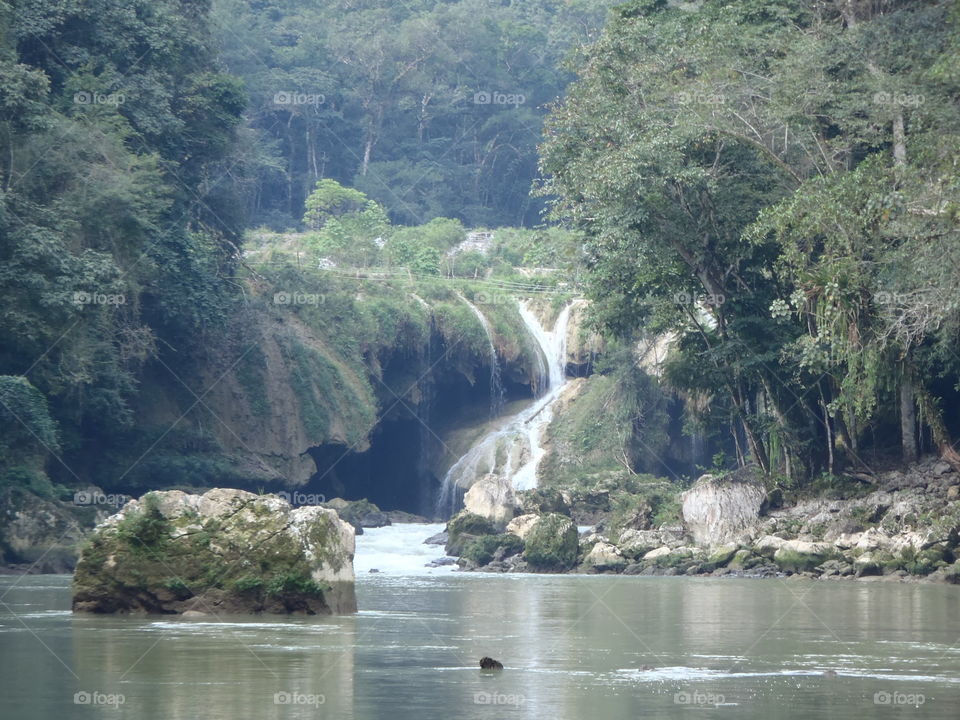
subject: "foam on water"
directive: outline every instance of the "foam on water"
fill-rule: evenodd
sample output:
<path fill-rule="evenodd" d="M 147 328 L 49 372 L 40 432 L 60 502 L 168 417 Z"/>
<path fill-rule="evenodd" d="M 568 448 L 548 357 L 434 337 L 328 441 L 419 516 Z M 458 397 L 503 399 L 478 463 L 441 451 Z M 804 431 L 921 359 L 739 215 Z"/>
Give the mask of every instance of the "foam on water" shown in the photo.
<path fill-rule="evenodd" d="M 373 569 L 392 576 L 409 576 L 443 574 L 449 573 L 457 566 L 444 566 L 435 568 L 425 567 L 429 562 L 445 557 L 443 545 L 425 545 L 424 540 L 443 531 L 445 526 L 441 523 L 421 524 L 410 524 L 404 523 L 378 528 L 364 529 L 364 534 L 356 537 L 356 554 L 354 560 L 354 570 L 359 579 Z"/>

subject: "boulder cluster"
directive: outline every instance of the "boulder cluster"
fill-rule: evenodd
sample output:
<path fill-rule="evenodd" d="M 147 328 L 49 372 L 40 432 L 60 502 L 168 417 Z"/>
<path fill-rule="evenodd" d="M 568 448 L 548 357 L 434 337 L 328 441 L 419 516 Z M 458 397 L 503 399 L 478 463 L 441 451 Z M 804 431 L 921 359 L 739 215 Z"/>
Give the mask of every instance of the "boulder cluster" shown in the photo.
<path fill-rule="evenodd" d="M 946 463 L 929 460 L 904 471 L 892 471 L 870 476 L 842 478 L 832 487 L 818 488 L 815 495 L 785 502 L 779 491 L 770 492 L 760 481 L 742 473 L 725 477 L 706 475 L 679 497 L 682 521 L 654 525 L 648 512 L 639 512 L 614 526 L 602 521 L 580 533 L 565 508 L 535 508 L 504 523 L 465 510 L 449 522 L 446 548 L 462 569 L 490 572 L 558 572 L 619 573 L 631 575 L 799 576 L 833 579 L 845 578 L 924 579 L 960 583 L 960 476 Z"/>

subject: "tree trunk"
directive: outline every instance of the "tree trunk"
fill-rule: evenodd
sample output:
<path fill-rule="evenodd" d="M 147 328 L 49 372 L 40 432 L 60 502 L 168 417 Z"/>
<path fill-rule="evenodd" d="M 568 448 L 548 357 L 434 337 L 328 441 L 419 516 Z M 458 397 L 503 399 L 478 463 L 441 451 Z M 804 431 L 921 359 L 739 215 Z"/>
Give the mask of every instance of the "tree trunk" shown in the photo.
<path fill-rule="evenodd" d="M 901 378 L 899 393 L 902 458 L 905 463 L 912 463 L 917 461 L 916 414 L 915 400 L 912 380 L 905 370 Z"/>
<path fill-rule="evenodd" d="M 955 450 L 948 430 L 943 420 L 942 413 L 937 400 L 921 385 L 914 386 L 915 396 L 925 420 L 930 428 L 933 440 L 937 447 L 941 458 L 960 472 L 960 454 Z"/>
<path fill-rule="evenodd" d="M 905 125 L 902 112 L 897 112 L 893 120 L 893 151 L 894 161 L 896 165 L 904 165 L 906 162 L 906 146 Z"/>

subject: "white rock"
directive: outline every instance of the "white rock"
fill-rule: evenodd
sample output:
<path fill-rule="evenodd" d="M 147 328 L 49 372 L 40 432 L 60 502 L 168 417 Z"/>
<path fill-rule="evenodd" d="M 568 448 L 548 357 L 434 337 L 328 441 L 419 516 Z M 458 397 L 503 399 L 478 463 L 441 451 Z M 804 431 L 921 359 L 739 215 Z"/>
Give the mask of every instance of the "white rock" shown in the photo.
<path fill-rule="evenodd" d="M 506 532 L 513 534 L 521 539 L 525 539 L 527 535 L 536 523 L 540 516 L 536 514 L 525 514 L 514 518 L 506 525 Z"/>
<path fill-rule="evenodd" d="M 766 535 L 757 540 L 753 547 L 754 551 L 758 554 L 763 556 L 772 557 L 775 552 L 783 546 L 786 541 L 779 537 L 771 535 Z"/>
<path fill-rule="evenodd" d="M 621 567 L 627 564 L 627 561 L 616 547 L 609 542 L 599 541 L 593 547 L 584 559 L 584 564 L 597 568 L 612 568 Z"/>
<path fill-rule="evenodd" d="M 514 516 L 518 506 L 516 495 L 512 486 L 508 480 L 492 474 L 485 476 L 473 484 L 464 496 L 464 506 L 467 511 L 487 518 L 493 522 L 502 526 L 509 522 Z"/>
<path fill-rule="evenodd" d="M 695 486 L 681 495 L 683 520 L 696 543 L 705 546 L 715 546 L 742 540 L 756 526 L 766 493 L 761 483 L 749 481 L 727 481 L 705 474 Z"/>
<path fill-rule="evenodd" d="M 665 556 L 670 555 L 673 551 L 670 547 L 666 546 L 662 546 L 646 553 L 643 557 L 644 560 L 651 560 L 659 558 Z"/>

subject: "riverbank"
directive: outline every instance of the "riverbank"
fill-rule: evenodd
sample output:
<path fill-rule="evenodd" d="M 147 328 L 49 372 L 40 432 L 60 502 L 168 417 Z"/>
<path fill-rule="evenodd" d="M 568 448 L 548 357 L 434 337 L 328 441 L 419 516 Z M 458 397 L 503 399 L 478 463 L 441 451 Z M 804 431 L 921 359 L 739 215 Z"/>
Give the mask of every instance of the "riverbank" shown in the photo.
<path fill-rule="evenodd" d="M 960 476 L 949 464 L 931 458 L 906 468 L 871 474 L 847 475 L 787 496 L 781 490 L 770 490 L 743 472 L 723 477 L 703 476 L 693 488 L 677 495 L 683 521 L 654 527 L 648 514 L 638 513 L 621 525 L 611 525 L 609 517 L 601 520 L 593 529 L 579 533 L 576 555 L 548 569 L 553 572 L 624 574 L 629 575 L 707 575 L 717 577 L 802 577 L 834 580 L 960 582 Z M 513 519 L 500 534 L 472 530 L 485 539 L 469 538 L 458 559 L 460 570 L 484 572 L 536 572 L 544 569 L 531 566 L 528 549 L 511 542 L 500 543 L 495 538 L 510 534 L 525 541 L 526 532 L 542 515 L 532 512 Z M 477 561 L 479 546 L 488 551 Z"/>

